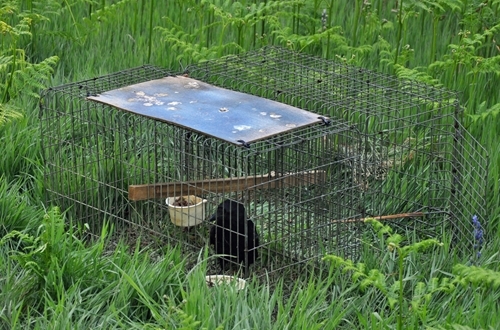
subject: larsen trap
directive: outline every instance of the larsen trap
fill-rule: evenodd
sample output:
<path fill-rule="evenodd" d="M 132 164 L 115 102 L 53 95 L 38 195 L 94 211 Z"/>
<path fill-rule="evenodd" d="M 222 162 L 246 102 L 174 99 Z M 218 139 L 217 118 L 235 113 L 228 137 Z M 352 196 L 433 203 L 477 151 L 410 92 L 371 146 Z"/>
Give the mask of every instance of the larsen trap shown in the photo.
<path fill-rule="evenodd" d="M 249 266 L 258 273 L 272 272 L 294 264 L 317 260 L 329 252 L 356 260 L 367 230 L 364 219 L 373 217 L 423 237 L 453 237 L 465 253 L 470 253 L 473 245 L 471 218 L 476 213 L 482 222 L 487 169 L 486 152 L 460 124 L 461 111 L 457 93 L 274 47 L 269 48 L 198 64 L 177 75 L 162 68 L 146 66 L 45 90 L 41 103 L 41 114 L 47 203 L 61 206 L 72 218 L 87 223 L 97 232 L 104 221 L 112 222 L 118 230 L 133 238 L 140 234 L 142 240 L 173 244 L 196 251 L 210 244 L 215 255 L 214 266 L 226 270 L 235 264 Z"/>

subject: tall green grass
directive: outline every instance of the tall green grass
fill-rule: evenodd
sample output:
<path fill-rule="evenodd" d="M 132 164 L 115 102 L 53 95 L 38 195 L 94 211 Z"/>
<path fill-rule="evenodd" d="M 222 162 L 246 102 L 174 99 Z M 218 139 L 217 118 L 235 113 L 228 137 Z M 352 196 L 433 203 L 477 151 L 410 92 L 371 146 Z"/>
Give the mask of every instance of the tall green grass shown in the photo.
<path fill-rule="evenodd" d="M 362 262 L 357 263 L 334 256 L 324 258 L 332 267 L 321 270 L 310 269 L 301 274 L 291 273 L 272 283 L 248 278 L 246 288 L 240 291 L 231 285 L 209 286 L 205 280 L 208 250 L 200 251 L 197 264 L 188 270 L 179 249 L 166 247 L 165 251 L 141 250 L 139 241 L 135 247 L 110 240 L 110 231 L 105 224 L 99 239 L 90 245 L 86 244 L 86 227 L 69 225 L 57 208 L 52 208 L 44 215 L 39 228 L 31 234 L 14 231 L 0 239 L 0 264 L 4 273 L 1 279 L 0 304 L 2 327 L 11 329 L 34 328 L 104 328 L 221 329 L 261 328 L 270 329 L 297 328 L 317 329 L 388 328 L 420 328 L 453 329 L 462 325 L 486 329 L 500 321 L 496 301 L 500 297 L 498 272 L 481 267 L 456 264 L 447 238 L 442 245 L 434 239 L 409 243 L 411 232 L 399 233 L 373 220 L 373 231 L 367 231 L 363 239 Z M 488 268 L 494 261 L 494 257 L 482 262 Z"/>

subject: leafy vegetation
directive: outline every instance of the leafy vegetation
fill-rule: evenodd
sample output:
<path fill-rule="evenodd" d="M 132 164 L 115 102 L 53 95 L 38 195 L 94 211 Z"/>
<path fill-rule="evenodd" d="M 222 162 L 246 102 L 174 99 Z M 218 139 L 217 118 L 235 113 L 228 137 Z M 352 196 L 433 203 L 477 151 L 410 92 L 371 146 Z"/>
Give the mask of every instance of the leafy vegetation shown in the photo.
<path fill-rule="evenodd" d="M 388 308 L 389 314 L 383 319 L 382 324 L 396 324 L 396 329 L 418 328 L 431 325 L 440 317 L 435 315 L 438 310 L 432 307 L 435 302 L 443 298 L 447 299 L 468 288 L 470 283 L 474 283 L 476 287 L 496 290 L 499 285 L 498 279 L 499 273 L 485 268 L 465 265 L 458 263 L 453 268 L 453 274 L 439 273 L 429 278 L 422 274 L 415 276 L 407 273 L 409 263 L 417 263 L 416 257 L 425 255 L 428 250 L 444 245 L 435 239 L 429 239 L 402 246 L 403 236 L 393 232 L 391 228 L 373 219 L 365 220 L 372 225 L 378 237 L 381 249 L 387 249 L 383 261 L 377 268 L 368 268 L 366 264 L 360 262 L 355 264 L 350 260 L 346 260 L 337 256 L 327 256 L 323 259 L 329 262 L 336 268 L 342 268 L 343 272 L 349 274 L 353 283 L 353 288 L 364 294 L 370 289 L 380 292 L 381 298 L 378 303 Z M 484 324 L 477 320 L 481 327 L 487 325 L 489 321 Z M 434 251 L 434 259 L 441 254 Z"/>
<path fill-rule="evenodd" d="M 498 257 L 500 225 L 500 96 L 498 89 L 500 81 L 500 1 L 456 0 L 381 0 L 375 1 L 292 0 L 272 1 L 186 0 L 182 1 L 82 0 L 47 1 L 10 0 L 0 3 L 0 193 L 0 323 L 2 328 L 165 328 L 194 329 L 373 328 L 492 329 L 500 322 L 497 302 L 500 298 Z M 112 228 L 104 224 L 98 240 L 88 233 L 85 225 L 73 223 L 57 209 L 43 205 L 43 159 L 41 155 L 38 105 L 41 89 L 149 63 L 179 71 L 192 63 L 258 48 L 270 44 L 391 74 L 404 78 L 461 91 L 461 111 L 465 126 L 488 151 L 490 156 L 485 222 L 480 230 L 485 239 L 480 251 L 475 247 L 472 261 L 459 259 L 449 233 L 440 233 L 439 240 L 412 241 L 413 232 L 396 233 L 389 227 L 372 220 L 373 234 L 368 233 L 363 241 L 362 264 L 331 255 L 324 258 L 330 270 L 321 272 L 310 270 L 298 278 L 284 277 L 275 284 L 251 278 L 245 291 L 237 291 L 229 287 L 207 287 L 204 278 L 208 254 L 201 253 L 194 268 L 187 266 L 179 250 L 171 246 L 156 250 L 111 243 Z"/>

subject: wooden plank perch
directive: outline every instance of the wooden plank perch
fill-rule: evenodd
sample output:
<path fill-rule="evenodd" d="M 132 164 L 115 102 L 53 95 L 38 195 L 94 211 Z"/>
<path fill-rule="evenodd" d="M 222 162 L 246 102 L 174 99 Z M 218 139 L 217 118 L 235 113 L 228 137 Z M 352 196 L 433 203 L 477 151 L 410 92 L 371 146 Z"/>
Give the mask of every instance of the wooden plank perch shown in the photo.
<path fill-rule="evenodd" d="M 187 195 L 203 195 L 207 193 L 220 193 L 249 190 L 254 189 L 269 189 L 286 186 L 298 186 L 315 184 L 324 182 L 326 177 L 326 172 L 320 170 L 316 171 L 307 171 L 295 173 L 276 174 L 273 172 L 265 175 L 241 177 L 213 179 L 194 181 L 167 183 L 144 184 L 138 185 L 130 185 L 128 189 L 130 201 L 138 201 L 152 199 L 164 199 L 168 197 L 173 197 Z"/>
<path fill-rule="evenodd" d="M 422 217 L 426 215 L 422 212 L 413 212 L 409 213 L 404 213 L 388 215 L 376 216 L 367 217 L 363 218 L 356 219 L 334 220 L 331 221 L 331 223 L 348 223 L 359 222 L 363 222 L 368 219 L 374 219 L 380 221 L 391 220 L 403 218 L 418 217 Z"/>

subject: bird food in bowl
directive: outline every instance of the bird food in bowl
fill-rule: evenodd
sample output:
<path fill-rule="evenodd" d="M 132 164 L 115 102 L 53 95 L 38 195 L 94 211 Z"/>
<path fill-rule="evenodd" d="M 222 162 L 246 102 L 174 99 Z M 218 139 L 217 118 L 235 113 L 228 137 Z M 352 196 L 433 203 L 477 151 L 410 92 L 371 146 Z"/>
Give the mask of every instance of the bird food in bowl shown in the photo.
<path fill-rule="evenodd" d="M 192 195 L 187 196 L 173 197 L 169 197 L 166 199 L 166 203 L 169 209 L 169 213 L 171 221 L 176 225 L 182 227 L 190 227 L 198 225 L 202 222 L 205 217 L 205 205 L 208 200 Z"/>
<path fill-rule="evenodd" d="M 234 286 L 237 290 L 241 290 L 245 288 L 247 282 L 243 279 L 232 276 L 224 275 L 209 275 L 205 278 L 208 286 L 211 287 L 222 285 L 222 284 L 227 285 L 234 285 Z"/>

